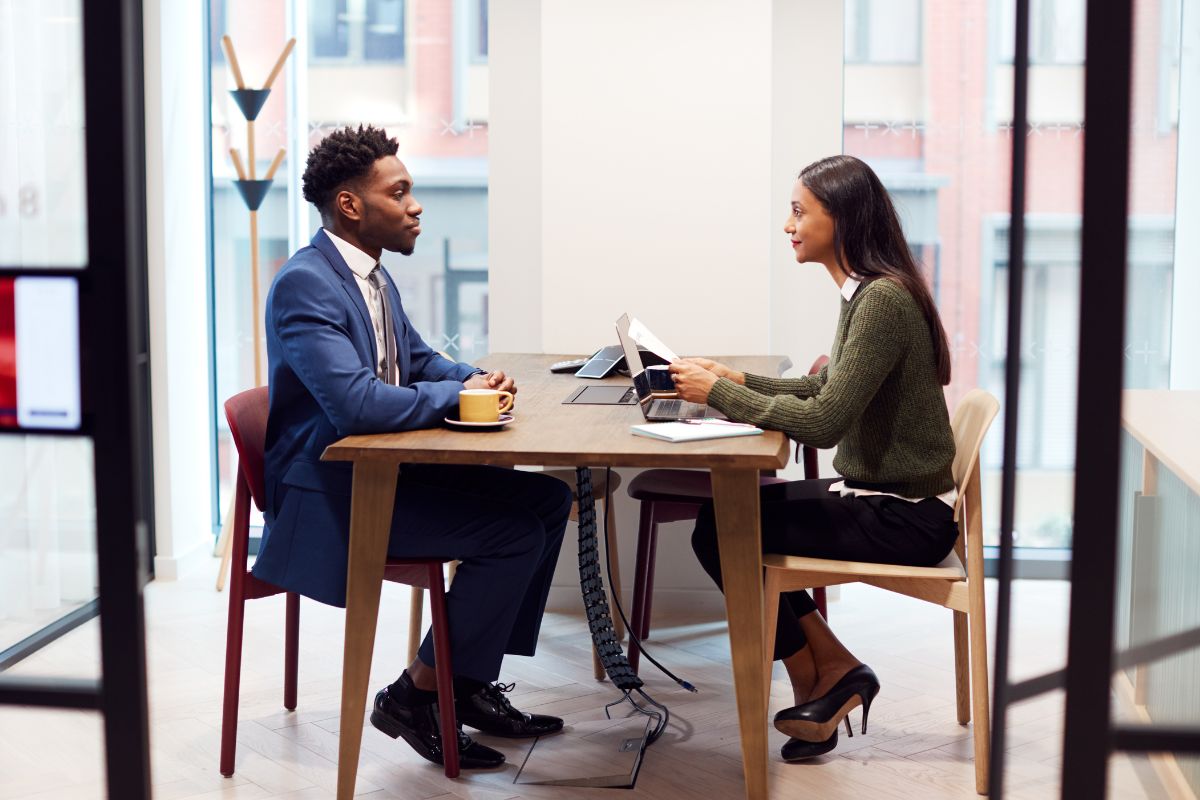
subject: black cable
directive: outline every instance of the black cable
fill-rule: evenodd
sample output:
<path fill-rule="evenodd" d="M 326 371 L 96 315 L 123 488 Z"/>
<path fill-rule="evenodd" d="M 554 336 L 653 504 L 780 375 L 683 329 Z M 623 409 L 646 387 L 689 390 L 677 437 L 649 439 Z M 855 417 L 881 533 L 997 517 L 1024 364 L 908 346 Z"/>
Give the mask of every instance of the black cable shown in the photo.
<path fill-rule="evenodd" d="M 599 660 L 615 687 L 627 693 L 643 686 L 643 682 L 634 672 L 617 640 L 604 586 L 603 567 L 597 541 L 597 518 L 590 467 L 576 467 L 579 516 L 579 567 L 582 597 L 589 627 Z"/>
<path fill-rule="evenodd" d="M 646 649 L 635 633 L 626 616 L 615 588 L 612 592 L 613 601 L 632 642 L 636 643 L 642 654 L 665 675 L 690 692 L 698 693 L 698 689 L 691 683 L 681 679 L 655 659 Z M 607 533 L 609 529 L 609 516 L 611 505 L 610 491 L 611 483 L 611 467 L 606 467 L 604 527 L 605 531 L 604 542 L 606 568 L 608 573 L 611 587 L 612 567 Z"/>

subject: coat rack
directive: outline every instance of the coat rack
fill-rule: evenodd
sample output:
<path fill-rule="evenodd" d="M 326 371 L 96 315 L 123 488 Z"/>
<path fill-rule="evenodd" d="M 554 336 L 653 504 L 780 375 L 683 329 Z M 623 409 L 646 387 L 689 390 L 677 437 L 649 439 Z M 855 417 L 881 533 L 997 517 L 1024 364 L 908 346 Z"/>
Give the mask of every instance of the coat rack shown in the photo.
<path fill-rule="evenodd" d="M 230 35 L 223 35 L 221 42 L 237 88 L 230 93 L 247 122 L 247 158 L 244 165 L 239 149 L 231 147 L 230 154 L 238 179 L 233 182 L 249 211 L 249 223 L 251 262 L 252 331 L 254 363 L 254 386 L 264 386 L 262 359 L 262 341 L 264 326 L 262 318 L 258 226 L 257 213 L 273 182 L 273 178 L 286 153 L 286 149 L 280 148 L 262 179 L 257 178 L 255 120 L 268 99 L 273 82 L 281 71 L 296 42 L 295 37 L 288 40 L 262 87 L 256 90 L 246 87 Z M 218 592 L 223 590 L 228 572 L 231 549 L 231 513 L 227 513 L 223 522 L 217 546 L 221 559 L 216 585 Z"/>
<path fill-rule="evenodd" d="M 247 122 L 247 160 L 244 166 L 239 149 L 230 147 L 230 153 L 238 178 L 234 183 L 249 211 L 252 297 L 252 323 L 254 354 L 254 386 L 263 386 L 262 361 L 262 341 L 263 326 L 261 317 L 258 224 L 257 213 L 273 182 L 273 177 L 286 153 L 285 148 L 280 148 L 262 179 L 257 179 L 255 121 L 270 93 L 271 86 L 283 67 L 295 44 L 295 38 L 289 39 L 261 89 L 246 88 L 230 35 L 223 35 L 221 42 L 237 87 L 230 93 Z"/>

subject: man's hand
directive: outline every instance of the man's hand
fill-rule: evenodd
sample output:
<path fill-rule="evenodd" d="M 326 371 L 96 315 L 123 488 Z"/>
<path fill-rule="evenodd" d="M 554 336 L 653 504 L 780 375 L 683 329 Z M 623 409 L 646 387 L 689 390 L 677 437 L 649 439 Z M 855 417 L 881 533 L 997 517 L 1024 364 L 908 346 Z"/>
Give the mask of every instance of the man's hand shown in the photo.
<path fill-rule="evenodd" d="M 670 364 L 669 370 L 676 389 L 681 399 L 691 402 L 706 404 L 710 390 L 720 376 L 696 363 L 696 359 L 684 359 Z"/>
<path fill-rule="evenodd" d="M 509 391 L 515 395 L 518 391 L 513 378 L 506 376 L 503 371 L 497 370 L 486 374 L 476 374 L 469 377 L 464 383 L 465 389 L 494 389 L 502 391 Z"/>
<path fill-rule="evenodd" d="M 745 384 L 745 376 L 743 372 L 734 370 L 725 365 L 710 359 L 697 357 L 681 358 L 682 362 L 694 364 L 713 373 L 719 378 L 723 377 L 741 385 Z"/>

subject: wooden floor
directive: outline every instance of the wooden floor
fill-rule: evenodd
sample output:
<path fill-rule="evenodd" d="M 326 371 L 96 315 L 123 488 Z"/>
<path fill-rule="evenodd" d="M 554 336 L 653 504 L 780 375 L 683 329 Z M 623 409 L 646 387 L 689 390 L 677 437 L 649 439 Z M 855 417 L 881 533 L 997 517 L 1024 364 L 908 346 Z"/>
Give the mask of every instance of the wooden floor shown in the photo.
<path fill-rule="evenodd" d="M 226 596 L 213 593 L 210 574 L 201 574 L 179 582 L 150 584 L 146 596 L 155 799 L 162 800 L 316 800 L 335 796 L 342 612 L 307 602 L 303 604 L 299 708 L 294 714 L 282 710 L 282 600 L 276 597 L 249 603 L 236 775 L 226 780 L 217 771 Z M 871 714 L 869 734 L 841 740 L 834 753 L 806 765 L 786 765 L 777 755 L 785 737 L 771 730 L 773 797 L 863 800 L 867 798 L 973 798 L 971 728 L 955 724 L 950 612 L 865 587 L 847 587 L 831 608 L 832 622 L 849 646 L 878 673 L 884 686 Z M 646 666 L 648 691 L 672 710 L 672 727 L 647 753 L 634 798 L 741 798 L 740 752 L 725 630 L 720 619 L 656 618 L 650 651 L 701 691 L 690 695 Z M 0 709 L 0 800 L 86 800 L 103 797 L 99 719 L 87 713 Z M 596 789 L 566 789 L 512 784 L 528 743 L 482 739 L 508 754 L 509 765 L 491 773 L 469 772 L 452 782 L 405 746 L 366 726 L 358 785 L 359 796 L 373 800 L 408 798 L 470 799 L 630 797 Z M 509 658 L 501 678 L 518 683 L 512 696 L 518 708 L 562 715 L 568 722 L 596 720 L 615 695 L 609 684 L 593 681 L 587 637 L 580 616 L 547 613 L 536 659 Z M 1056 693 L 1013 708 L 1008 729 L 1008 798 L 1058 797 L 1063 698 Z M 1015 586 L 1015 678 L 1060 666 L 1065 652 L 1066 584 L 1019 581 Z M 11 670 L 10 674 L 96 676 L 97 631 L 92 621 Z M 384 593 L 372 686 L 390 683 L 404 663 L 408 590 L 388 584 Z M 1110 798 L 1165 798 L 1148 763 L 1118 755 L 1110 764 Z M 782 668 L 776 667 L 771 713 L 791 703 Z"/>

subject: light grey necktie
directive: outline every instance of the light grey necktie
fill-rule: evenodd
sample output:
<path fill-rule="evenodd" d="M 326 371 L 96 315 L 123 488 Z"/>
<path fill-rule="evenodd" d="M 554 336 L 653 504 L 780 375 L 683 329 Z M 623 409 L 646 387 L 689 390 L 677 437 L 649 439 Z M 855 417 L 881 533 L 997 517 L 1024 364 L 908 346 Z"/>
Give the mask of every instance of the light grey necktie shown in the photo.
<path fill-rule="evenodd" d="M 385 345 L 385 356 L 383 373 L 378 377 L 386 383 L 391 384 L 396 373 L 396 362 L 397 354 L 393 320 L 390 305 L 390 301 L 386 289 L 388 282 L 379 263 L 368 275 L 369 282 L 378 295 L 383 318 Z"/>

